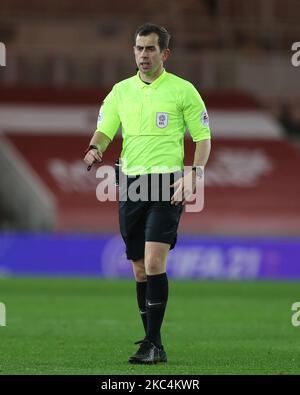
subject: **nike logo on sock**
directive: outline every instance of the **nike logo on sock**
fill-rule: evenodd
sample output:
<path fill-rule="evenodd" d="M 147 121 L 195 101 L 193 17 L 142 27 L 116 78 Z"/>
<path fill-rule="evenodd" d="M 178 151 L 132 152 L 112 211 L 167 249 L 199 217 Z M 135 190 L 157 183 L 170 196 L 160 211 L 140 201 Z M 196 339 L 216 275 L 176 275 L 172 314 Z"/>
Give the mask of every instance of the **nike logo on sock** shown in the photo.
<path fill-rule="evenodd" d="M 147 302 L 147 306 L 161 305 L 163 303 L 160 302 L 156 303 L 152 303 L 148 301 Z"/>

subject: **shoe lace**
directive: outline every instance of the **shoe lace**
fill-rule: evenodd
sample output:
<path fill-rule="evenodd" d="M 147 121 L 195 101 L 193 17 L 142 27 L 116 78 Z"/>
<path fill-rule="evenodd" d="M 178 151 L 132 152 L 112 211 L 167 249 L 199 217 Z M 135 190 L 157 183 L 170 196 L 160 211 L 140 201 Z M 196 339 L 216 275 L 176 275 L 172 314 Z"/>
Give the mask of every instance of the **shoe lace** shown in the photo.
<path fill-rule="evenodd" d="M 140 344 L 140 347 L 138 351 L 140 354 L 140 352 L 144 352 L 144 350 L 146 350 L 150 347 L 148 346 L 152 343 L 147 339 L 142 339 L 144 340 L 135 341 L 137 342 L 133 343 L 137 345 Z"/>

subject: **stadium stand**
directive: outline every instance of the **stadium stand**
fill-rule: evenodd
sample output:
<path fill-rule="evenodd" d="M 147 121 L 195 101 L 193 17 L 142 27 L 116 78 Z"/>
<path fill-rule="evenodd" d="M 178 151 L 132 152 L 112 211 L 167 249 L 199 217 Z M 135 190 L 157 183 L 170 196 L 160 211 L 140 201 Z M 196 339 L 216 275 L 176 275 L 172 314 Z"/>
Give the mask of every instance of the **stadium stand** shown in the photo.
<path fill-rule="evenodd" d="M 127 56 L 132 45 L 133 27 L 139 25 L 146 18 L 167 25 L 173 36 L 172 45 L 174 52 L 168 63 L 169 67 L 176 73 L 200 85 L 203 90 L 244 89 L 265 100 L 273 93 L 287 97 L 291 94 L 297 95 L 298 90 L 293 82 L 297 76 L 286 59 L 290 57 L 291 43 L 298 41 L 300 31 L 298 19 L 300 3 L 295 0 L 288 0 L 283 8 L 279 0 L 243 2 L 232 0 L 213 1 L 201 0 L 142 1 L 138 6 L 131 0 L 116 2 L 93 0 L 83 2 L 66 0 L 41 2 L 34 0 L 25 3 L 19 0 L 3 0 L 1 4 L 0 29 L 0 37 L 9 47 L 8 57 L 10 65 L 0 76 L 0 80 L 7 85 L 19 84 L 36 85 L 48 84 L 58 86 L 64 85 L 79 86 L 110 86 L 121 76 L 130 75 L 134 69 L 134 61 Z M 45 17 L 40 18 L 41 11 Z M 284 74 L 286 79 L 279 78 Z"/>

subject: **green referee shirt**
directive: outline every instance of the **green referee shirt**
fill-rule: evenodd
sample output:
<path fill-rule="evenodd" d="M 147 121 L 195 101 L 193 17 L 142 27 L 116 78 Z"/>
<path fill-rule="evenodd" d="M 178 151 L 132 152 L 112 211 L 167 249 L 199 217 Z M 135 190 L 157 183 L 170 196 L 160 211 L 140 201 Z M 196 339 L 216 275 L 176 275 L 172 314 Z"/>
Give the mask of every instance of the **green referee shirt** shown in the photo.
<path fill-rule="evenodd" d="M 103 133 L 113 140 L 121 124 L 123 141 L 121 159 L 122 157 L 122 169 L 125 174 L 133 175 L 155 173 L 167 173 L 183 169 L 184 151 L 184 133 L 187 128 L 194 142 L 210 138 L 210 132 L 207 113 L 204 103 L 196 89 L 191 83 L 164 70 L 155 81 L 148 85 L 141 80 L 138 73 L 134 76 L 117 83 L 105 99 L 100 109 L 97 125 L 97 131 Z"/>

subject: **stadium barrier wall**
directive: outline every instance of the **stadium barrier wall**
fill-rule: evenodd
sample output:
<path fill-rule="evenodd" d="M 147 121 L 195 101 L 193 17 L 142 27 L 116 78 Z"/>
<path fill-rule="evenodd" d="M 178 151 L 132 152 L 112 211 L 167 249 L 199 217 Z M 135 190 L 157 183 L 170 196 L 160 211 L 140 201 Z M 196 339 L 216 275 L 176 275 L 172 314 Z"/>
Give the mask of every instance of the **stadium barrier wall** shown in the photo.
<path fill-rule="evenodd" d="M 184 235 L 179 237 L 176 248 L 170 252 L 168 264 L 168 273 L 170 277 L 181 279 L 211 279 L 234 280 L 300 280 L 300 238 L 270 237 L 205 237 Z M 3 233 L 0 237 L 0 276 L 68 276 L 118 278 L 132 278 L 131 265 L 125 256 L 123 241 L 119 235 L 63 234 L 23 234 Z"/>
<path fill-rule="evenodd" d="M 14 218 L 15 223 L 19 229 L 24 229 L 32 231 L 49 231 L 53 228 L 56 217 L 56 199 L 54 195 L 20 153 L 8 139 L 0 133 L 0 204 L 5 211 L 9 213 L 8 216 Z M 0 226 L 5 226 L 3 219 L 0 218 Z"/>

